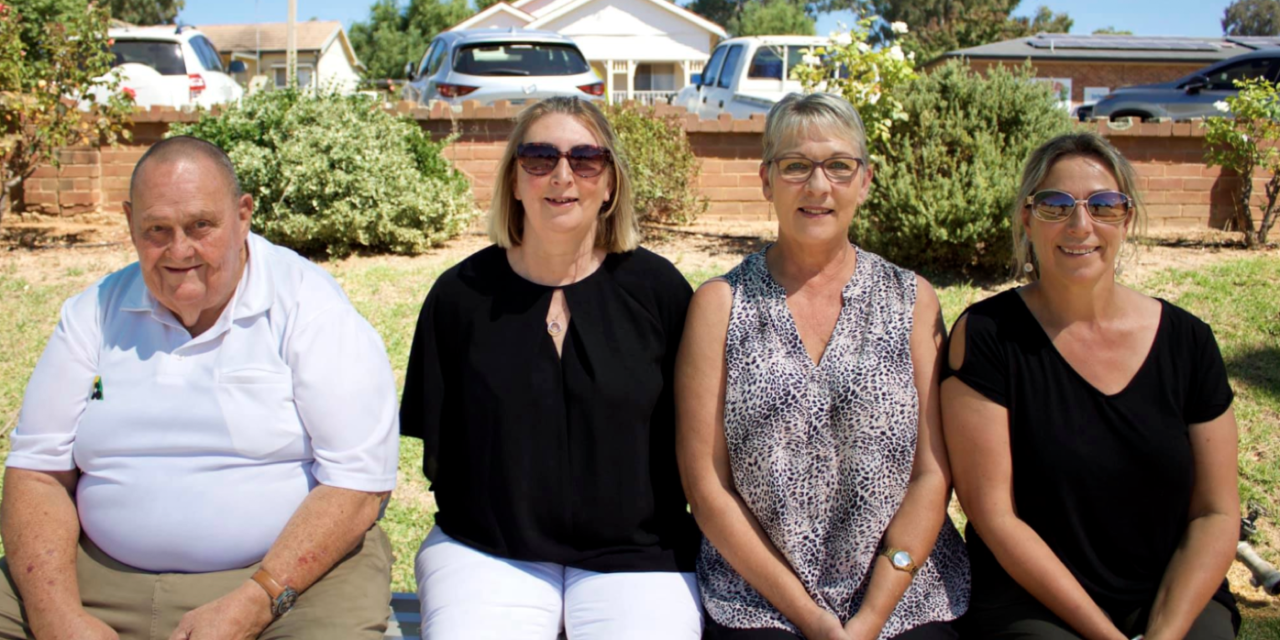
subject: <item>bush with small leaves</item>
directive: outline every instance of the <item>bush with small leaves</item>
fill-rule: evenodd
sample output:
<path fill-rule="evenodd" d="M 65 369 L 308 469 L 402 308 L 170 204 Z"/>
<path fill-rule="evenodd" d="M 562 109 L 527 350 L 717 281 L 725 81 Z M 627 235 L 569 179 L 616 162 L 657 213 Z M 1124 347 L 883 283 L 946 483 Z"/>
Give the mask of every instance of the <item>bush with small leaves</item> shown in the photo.
<path fill-rule="evenodd" d="M 1280 207 L 1280 130 L 1280 85 L 1260 79 L 1236 80 L 1239 93 L 1214 104 L 1225 115 L 1208 118 L 1205 123 L 1206 158 L 1208 166 L 1220 166 L 1242 177 L 1236 190 L 1233 222 L 1236 229 L 1242 233 L 1247 247 L 1254 248 L 1265 245 L 1269 231 L 1275 224 Z M 1253 213 L 1253 180 L 1256 170 L 1260 170 L 1267 179 L 1256 225 Z"/>
<path fill-rule="evenodd" d="M 218 145 L 228 152 L 246 192 L 256 199 L 253 229 L 271 241 L 310 255 L 344 256 L 356 251 L 415 254 L 458 234 L 476 213 L 469 181 L 440 155 L 447 141 L 433 142 L 416 122 L 387 113 L 377 103 L 361 96 L 279 90 L 255 93 L 217 115 L 204 115 L 196 124 L 172 126 L 170 135 L 193 135 Z"/>
<path fill-rule="evenodd" d="M 622 145 L 621 153 L 628 165 L 633 185 L 636 210 L 642 222 L 669 224 L 689 224 L 708 208 L 708 200 L 698 195 L 697 178 L 700 167 L 680 120 L 676 116 L 657 117 L 650 108 L 629 103 L 607 106 L 604 111 L 619 137 Z"/>

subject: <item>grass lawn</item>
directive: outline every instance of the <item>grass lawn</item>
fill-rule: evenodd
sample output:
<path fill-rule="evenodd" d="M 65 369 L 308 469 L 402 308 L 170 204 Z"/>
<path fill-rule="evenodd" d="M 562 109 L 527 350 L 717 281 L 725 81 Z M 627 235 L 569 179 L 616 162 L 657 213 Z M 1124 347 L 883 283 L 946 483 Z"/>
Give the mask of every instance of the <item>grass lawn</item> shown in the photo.
<path fill-rule="evenodd" d="M 1240 253 L 1238 258 L 1197 270 L 1166 269 L 1148 276 L 1134 286 L 1187 308 L 1212 325 L 1223 352 L 1237 397 L 1234 407 L 1240 423 L 1240 495 L 1266 509 L 1277 519 L 1280 515 L 1280 379 L 1280 260 Z M 128 247 L 114 250 L 45 252 L 39 254 L 0 256 L 0 308 L 4 309 L 4 322 L 0 324 L 0 426 L 10 430 L 16 420 L 26 382 L 57 319 L 60 303 L 104 274 L 133 260 Z M 415 258 L 356 258 L 324 265 L 342 284 L 356 306 L 382 335 L 400 385 L 419 306 L 434 279 L 467 252 L 454 250 L 442 256 Z M 413 556 L 433 523 L 434 505 L 420 471 L 422 451 L 418 441 L 405 439 L 401 443 L 400 482 L 383 524 L 394 543 L 397 559 L 392 580 L 396 591 L 413 590 Z M 1251 592 L 1240 597 L 1248 620 L 1241 637 L 1250 640 L 1280 640 L 1280 609 L 1273 600 Z M 938 288 L 949 326 L 968 304 L 991 295 L 993 291 L 966 284 L 952 284 Z M 1267 517 L 1258 547 L 1265 558 L 1280 565 L 1280 539 L 1272 517 Z M 718 265 L 685 265 L 676 260 L 694 285 L 725 270 Z M 0 439 L 0 459 L 8 451 L 8 439 Z M 735 263 L 737 258 L 726 258 L 726 266 Z"/>

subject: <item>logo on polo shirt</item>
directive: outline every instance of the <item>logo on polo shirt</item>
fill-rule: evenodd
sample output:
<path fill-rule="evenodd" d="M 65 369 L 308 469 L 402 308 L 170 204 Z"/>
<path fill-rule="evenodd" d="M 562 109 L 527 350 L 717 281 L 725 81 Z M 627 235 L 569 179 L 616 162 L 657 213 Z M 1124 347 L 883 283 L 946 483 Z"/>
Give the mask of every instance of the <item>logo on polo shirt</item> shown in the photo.
<path fill-rule="evenodd" d="M 95 376 L 90 400 L 103 400 L 103 384 L 100 376 Z"/>

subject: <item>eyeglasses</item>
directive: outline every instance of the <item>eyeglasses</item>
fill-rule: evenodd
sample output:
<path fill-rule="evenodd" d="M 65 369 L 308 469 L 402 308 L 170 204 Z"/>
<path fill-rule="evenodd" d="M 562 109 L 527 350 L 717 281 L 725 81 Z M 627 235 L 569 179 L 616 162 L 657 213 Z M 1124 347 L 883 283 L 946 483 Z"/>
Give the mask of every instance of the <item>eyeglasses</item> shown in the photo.
<path fill-rule="evenodd" d="M 579 145 L 563 152 L 550 143 L 524 143 L 518 145 L 516 154 L 519 166 L 528 174 L 534 176 L 546 176 L 554 171 L 561 158 L 566 158 L 573 174 L 585 178 L 592 178 L 600 175 L 611 161 L 610 152 L 606 149 L 592 145 Z"/>
<path fill-rule="evenodd" d="M 816 167 L 821 167 L 828 180 L 834 183 L 847 183 L 853 180 L 864 163 L 863 159 L 846 156 L 835 156 L 819 162 L 800 156 L 785 156 L 768 161 L 776 165 L 780 176 L 782 180 L 793 183 L 805 183 L 810 179 Z"/>
<path fill-rule="evenodd" d="M 1045 222 L 1060 222 L 1068 219 L 1078 204 L 1083 204 L 1094 221 L 1107 224 L 1119 224 L 1128 219 L 1133 207 L 1131 199 L 1125 194 L 1115 191 L 1103 191 L 1092 194 L 1085 200 L 1077 200 L 1070 194 L 1055 190 L 1043 190 L 1028 197 L 1025 206 L 1029 207 L 1035 217 Z"/>

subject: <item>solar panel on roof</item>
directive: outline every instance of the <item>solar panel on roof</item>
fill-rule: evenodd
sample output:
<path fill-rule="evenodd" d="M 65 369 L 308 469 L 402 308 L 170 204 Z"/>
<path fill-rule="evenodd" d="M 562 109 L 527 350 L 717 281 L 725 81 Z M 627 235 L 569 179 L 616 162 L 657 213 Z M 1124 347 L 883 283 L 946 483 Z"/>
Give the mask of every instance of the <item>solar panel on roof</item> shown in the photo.
<path fill-rule="evenodd" d="M 1065 36 L 1046 34 L 1041 34 L 1026 41 L 1029 45 L 1038 49 L 1132 50 L 1179 51 L 1218 51 L 1220 47 L 1214 43 L 1190 38 L 1118 36 Z"/>
<path fill-rule="evenodd" d="M 1280 37 L 1276 36 L 1231 36 L 1226 38 L 1227 41 L 1255 49 L 1280 47 Z"/>

